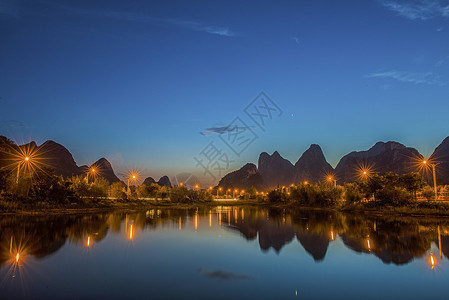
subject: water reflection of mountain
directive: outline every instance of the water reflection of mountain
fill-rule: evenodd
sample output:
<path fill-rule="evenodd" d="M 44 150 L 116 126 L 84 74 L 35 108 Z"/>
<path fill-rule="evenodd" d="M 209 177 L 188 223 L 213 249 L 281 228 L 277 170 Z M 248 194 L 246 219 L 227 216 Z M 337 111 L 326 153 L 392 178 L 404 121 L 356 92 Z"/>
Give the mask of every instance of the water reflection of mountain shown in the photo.
<path fill-rule="evenodd" d="M 327 249 L 329 245 L 329 239 L 323 235 L 311 233 L 312 234 L 306 233 L 296 232 L 296 236 L 298 240 L 304 248 L 306 252 L 312 255 L 312 256 L 315 261 L 322 261 L 326 255 Z"/>
<path fill-rule="evenodd" d="M 16 216 L 3 216 L 0 220 L 0 266 L 9 261 L 17 248 L 36 258 L 43 258 L 56 252 L 67 243 L 88 247 L 93 242 L 101 242 L 108 233 L 120 234 L 125 228 L 126 238 L 133 239 L 133 230 L 155 230 L 163 225 L 182 229 L 189 220 L 196 230 L 200 223 L 199 230 L 212 223 L 212 219 L 226 228 L 239 233 L 247 240 L 257 240 L 263 253 L 272 249 L 279 254 L 284 246 L 290 243 L 297 241 L 316 262 L 324 260 L 331 244 L 336 240 L 340 240 L 342 245 L 354 252 L 377 256 L 382 262 L 403 265 L 426 254 L 430 250 L 432 242 L 441 249 L 441 254 L 449 258 L 449 221 L 445 219 L 433 219 L 371 217 L 316 210 L 299 210 L 291 211 L 279 209 L 266 209 L 250 207 L 219 207 L 212 209 L 173 210 L 167 209 L 152 209 L 147 211 L 128 213 L 109 213 L 80 215 Z"/>
<path fill-rule="evenodd" d="M 196 211 L 188 210 L 153 210 L 138 212 L 129 214 L 125 213 L 115 213 L 60 215 L 19 216 L 1 216 L 0 221 L 0 267 L 8 261 L 18 253 L 37 258 L 43 258 L 57 252 L 62 247 L 68 242 L 72 244 L 89 247 L 94 242 L 101 242 L 109 232 L 117 233 L 121 232 L 123 225 L 127 226 L 131 225 L 141 229 L 154 229 L 167 223 L 172 224 L 180 222 L 181 218 L 185 222 L 188 215 L 193 216 Z"/>
<path fill-rule="evenodd" d="M 263 251 L 267 251 L 272 247 L 278 254 L 282 247 L 286 244 L 292 241 L 294 237 L 294 232 L 291 228 L 278 223 L 271 222 L 267 220 L 260 219 L 255 221 L 250 220 L 243 223 L 234 223 L 228 226 L 229 228 L 237 230 L 248 240 L 254 240 L 258 235 L 259 239 L 259 243 L 260 247 Z"/>
<path fill-rule="evenodd" d="M 417 258 L 424 256 L 430 250 L 432 241 L 438 246 L 436 228 L 443 220 L 425 221 L 421 219 L 411 218 L 388 218 L 359 216 L 326 211 L 319 211 L 305 210 L 286 213 L 282 210 L 258 210 L 256 214 L 251 209 L 245 212 L 246 217 L 244 222 L 232 218 L 228 227 L 238 231 L 248 240 L 252 240 L 258 237 L 261 250 L 266 251 L 272 247 L 277 253 L 295 237 L 304 249 L 308 253 L 318 262 L 324 260 L 330 244 L 339 236 L 345 246 L 355 252 L 374 255 L 386 263 L 392 263 L 398 265 L 406 264 Z M 447 258 L 449 254 L 449 236 L 440 235 L 442 252 Z M 449 222 L 445 220 L 445 228 L 449 228 Z"/>
<path fill-rule="evenodd" d="M 283 210 L 258 210 L 256 215 L 251 213 L 244 213 L 248 216 L 244 222 L 236 222 L 235 218 L 231 220 L 231 224 L 227 226 L 232 229 L 237 230 L 248 240 L 254 240 L 258 235 L 260 248 L 264 251 L 268 251 L 272 247 L 278 254 L 284 246 L 292 241 L 295 236 L 304 249 L 308 253 L 313 257 L 315 261 L 320 261 L 324 259 L 329 243 L 329 238 L 327 234 L 332 226 L 328 221 L 334 219 L 328 213 L 320 211 L 311 213 L 306 211 L 302 213 L 288 214 Z M 319 228 L 318 223 L 326 229 L 326 234 L 314 230 Z M 311 228 L 308 227 L 311 222 Z"/>
<path fill-rule="evenodd" d="M 63 216 L 8 216 L 0 218 L 0 244 L 2 248 L 0 255 L 0 266 L 10 259 L 10 253 L 20 251 L 37 258 L 43 258 L 56 252 L 69 240 L 72 242 L 77 242 L 81 240 L 86 232 L 95 232 L 94 239 L 98 241 L 104 238 L 107 233 L 107 226 L 105 226 L 105 215 L 99 215 L 81 216 L 79 215 L 67 215 Z"/>

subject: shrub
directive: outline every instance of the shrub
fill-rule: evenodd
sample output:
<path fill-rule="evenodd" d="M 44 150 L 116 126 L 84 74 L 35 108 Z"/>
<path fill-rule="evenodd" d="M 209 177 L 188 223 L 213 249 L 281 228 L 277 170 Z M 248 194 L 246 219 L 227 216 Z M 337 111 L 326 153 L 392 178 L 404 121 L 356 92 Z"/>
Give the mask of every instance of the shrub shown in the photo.
<path fill-rule="evenodd" d="M 352 203 L 360 201 L 364 198 L 359 186 L 357 183 L 346 183 L 344 186 L 344 199 L 348 202 Z"/>

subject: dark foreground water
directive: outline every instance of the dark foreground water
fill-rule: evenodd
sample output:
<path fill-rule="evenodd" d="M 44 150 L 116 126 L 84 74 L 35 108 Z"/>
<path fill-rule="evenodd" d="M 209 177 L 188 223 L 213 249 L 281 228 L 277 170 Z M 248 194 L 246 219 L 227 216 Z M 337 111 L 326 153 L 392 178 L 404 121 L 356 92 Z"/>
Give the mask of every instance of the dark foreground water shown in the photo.
<path fill-rule="evenodd" d="M 87 298 L 128 299 L 132 298 L 223 299 L 290 299 L 449 299 L 449 220 L 432 218 L 391 218 L 359 216 L 318 211 L 292 211 L 261 209 L 245 207 L 218 207 L 213 209 L 183 210 L 155 209 L 134 213 L 116 213 L 25 217 L 21 216 L 0 216 L 0 299 L 36 298 L 41 299 L 78 299 Z"/>

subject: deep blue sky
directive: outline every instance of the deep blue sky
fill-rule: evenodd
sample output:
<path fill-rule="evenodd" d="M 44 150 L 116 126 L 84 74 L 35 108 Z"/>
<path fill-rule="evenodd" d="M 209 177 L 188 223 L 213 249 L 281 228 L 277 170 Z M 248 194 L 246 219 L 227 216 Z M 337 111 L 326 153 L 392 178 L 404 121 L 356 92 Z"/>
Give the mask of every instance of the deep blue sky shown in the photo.
<path fill-rule="evenodd" d="M 19 142 L 33 140 L 41 142 L 52 139 L 68 147 L 79 165 L 92 162 L 103 156 L 110 160 L 120 175 L 130 168 L 139 168 L 145 176 L 173 175 L 187 171 L 202 175 L 193 158 L 212 140 L 226 152 L 233 161 L 228 171 L 239 168 L 244 162 L 256 162 L 260 152 L 277 150 L 294 163 L 312 142 L 320 144 L 331 164 L 335 166 L 342 155 L 351 151 L 368 149 L 377 141 L 395 140 L 429 154 L 448 135 L 449 83 L 449 1 L 311 1 L 110 1 L 44 1 L 0 0 L 0 133 Z M 215 133 L 200 134 L 205 128 L 225 126 L 239 115 L 260 137 L 238 157 L 228 150 Z M 283 109 L 283 115 L 272 119 L 263 132 L 246 119 L 243 110 L 263 90 Z M 212 181 L 206 175 L 202 182 Z"/>

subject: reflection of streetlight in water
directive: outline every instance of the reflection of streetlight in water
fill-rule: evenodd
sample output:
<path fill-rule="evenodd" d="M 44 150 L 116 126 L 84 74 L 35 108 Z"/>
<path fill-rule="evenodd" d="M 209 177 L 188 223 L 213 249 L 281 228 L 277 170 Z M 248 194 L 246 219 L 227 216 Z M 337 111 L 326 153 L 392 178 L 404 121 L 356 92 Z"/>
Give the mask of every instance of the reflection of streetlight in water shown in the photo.
<path fill-rule="evenodd" d="M 435 257 L 434 257 L 432 253 L 431 253 L 429 258 L 429 262 L 431 266 L 432 269 L 435 267 L 437 262 Z"/>
<path fill-rule="evenodd" d="M 196 231 L 198 227 L 198 213 L 196 212 L 194 216 L 194 227 Z"/>
<path fill-rule="evenodd" d="M 367 247 L 370 252 L 371 250 L 371 246 L 372 248 L 371 242 L 369 238 L 367 238 Z"/>
<path fill-rule="evenodd" d="M 133 226 L 131 223 L 129 233 L 129 239 L 132 240 L 134 235 L 133 230 Z"/>

